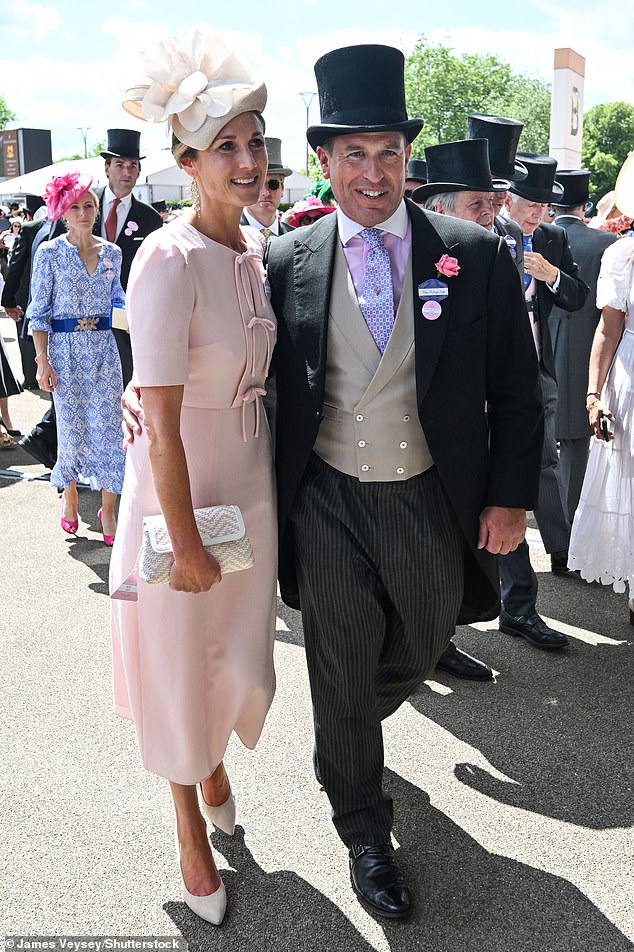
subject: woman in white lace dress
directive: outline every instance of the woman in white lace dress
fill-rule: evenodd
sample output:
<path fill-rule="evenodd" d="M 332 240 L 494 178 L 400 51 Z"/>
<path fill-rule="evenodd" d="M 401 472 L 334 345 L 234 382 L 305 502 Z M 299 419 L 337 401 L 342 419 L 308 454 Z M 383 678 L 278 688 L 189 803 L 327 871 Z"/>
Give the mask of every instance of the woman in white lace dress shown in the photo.
<path fill-rule="evenodd" d="M 629 587 L 630 623 L 634 625 L 634 238 L 622 238 L 604 252 L 597 291 L 597 305 L 602 311 L 591 350 L 587 403 L 590 423 L 595 432 L 578 508 L 573 522 L 568 566 L 580 570 L 583 579 L 612 585 L 616 592 L 624 592 Z M 630 202 L 634 216 L 634 162 L 629 161 Z"/>

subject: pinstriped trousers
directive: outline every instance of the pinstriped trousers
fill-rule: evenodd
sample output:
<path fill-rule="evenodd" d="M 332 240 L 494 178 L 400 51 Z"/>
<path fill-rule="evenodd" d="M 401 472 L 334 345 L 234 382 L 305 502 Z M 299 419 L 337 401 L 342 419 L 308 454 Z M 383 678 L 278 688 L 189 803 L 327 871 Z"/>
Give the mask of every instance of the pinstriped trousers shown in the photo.
<path fill-rule="evenodd" d="M 347 846 L 389 843 L 393 804 L 383 791 L 383 745 L 381 721 L 394 712 L 431 671 L 453 633 L 463 594 L 465 540 L 446 499 L 435 468 L 402 482 L 365 483 L 333 469 L 313 454 L 289 519 L 293 527 L 306 652 L 314 715 L 316 755 L 323 786 L 329 798 L 336 831 Z"/>

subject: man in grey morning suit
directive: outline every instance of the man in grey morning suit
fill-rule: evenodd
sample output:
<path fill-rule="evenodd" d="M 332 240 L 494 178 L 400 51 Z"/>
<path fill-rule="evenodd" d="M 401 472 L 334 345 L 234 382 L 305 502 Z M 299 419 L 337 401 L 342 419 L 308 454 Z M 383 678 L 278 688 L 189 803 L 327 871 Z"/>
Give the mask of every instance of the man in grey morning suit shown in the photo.
<path fill-rule="evenodd" d="M 558 306 L 553 307 L 548 320 L 553 347 L 558 391 L 555 430 L 560 449 L 560 470 L 571 523 L 577 508 L 588 458 L 589 442 L 592 432 L 585 409 L 590 351 L 600 312 L 596 306 L 596 290 L 602 255 L 606 248 L 617 240 L 617 236 L 587 226 L 583 220 L 589 197 L 589 184 L 590 172 L 581 170 L 567 170 L 556 173 L 556 181 L 564 188 L 564 194 L 556 199 L 554 224 L 566 231 L 573 257 L 579 268 L 579 276 L 591 289 L 584 306 L 572 314 Z"/>
<path fill-rule="evenodd" d="M 391 849 L 392 803 L 383 791 L 382 719 L 393 712 L 431 671 L 457 623 L 493 618 L 500 607 L 495 553 L 511 551 L 524 536 L 525 509 L 535 506 L 542 434 L 537 362 L 516 271 L 503 240 L 468 222 L 424 212 L 402 197 L 411 144 L 423 122 L 406 118 L 402 53 L 387 46 L 356 46 L 328 53 L 315 64 L 322 123 L 306 131 L 338 203 L 337 213 L 270 243 L 267 250 L 271 299 L 279 322 L 275 360 L 278 400 L 276 461 L 280 531 L 280 588 L 286 603 L 301 608 L 314 712 L 317 763 L 339 835 L 349 849 L 352 885 L 363 906 L 379 915 L 401 919 L 409 914 L 411 899 Z M 458 273 L 442 255 L 457 261 Z"/>

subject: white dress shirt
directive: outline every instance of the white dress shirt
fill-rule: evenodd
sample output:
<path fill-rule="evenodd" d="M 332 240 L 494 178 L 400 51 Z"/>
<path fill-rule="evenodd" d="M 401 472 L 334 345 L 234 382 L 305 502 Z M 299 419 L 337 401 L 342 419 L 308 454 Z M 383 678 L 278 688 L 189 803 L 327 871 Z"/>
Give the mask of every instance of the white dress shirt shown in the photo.
<path fill-rule="evenodd" d="M 131 193 L 120 199 L 120 203 L 117 207 L 117 225 L 115 239 L 117 239 L 130 210 L 132 199 L 132 194 Z M 107 238 L 105 226 L 112 204 L 116 197 L 107 185 L 103 195 L 101 226 L 101 237 L 105 239 Z"/>

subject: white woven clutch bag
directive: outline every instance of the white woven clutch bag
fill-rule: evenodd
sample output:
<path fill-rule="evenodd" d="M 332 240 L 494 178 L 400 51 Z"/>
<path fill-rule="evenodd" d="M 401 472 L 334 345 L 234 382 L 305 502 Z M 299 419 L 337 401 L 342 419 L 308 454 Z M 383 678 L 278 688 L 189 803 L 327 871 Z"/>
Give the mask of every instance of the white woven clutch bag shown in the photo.
<path fill-rule="evenodd" d="M 238 506 L 224 505 L 194 509 L 194 517 L 205 549 L 213 555 L 219 563 L 222 575 L 244 570 L 253 566 L 255 562 L 251 544 L 247 536 L 242 515 Z M 146 583 L 157 584 L 169 581 L 170 570 L 174 562 L 173 552 L 164 517 L 160 514 L 143 518 L 143 539 L 138 562 L 138 577 Z"/>

